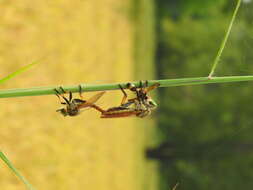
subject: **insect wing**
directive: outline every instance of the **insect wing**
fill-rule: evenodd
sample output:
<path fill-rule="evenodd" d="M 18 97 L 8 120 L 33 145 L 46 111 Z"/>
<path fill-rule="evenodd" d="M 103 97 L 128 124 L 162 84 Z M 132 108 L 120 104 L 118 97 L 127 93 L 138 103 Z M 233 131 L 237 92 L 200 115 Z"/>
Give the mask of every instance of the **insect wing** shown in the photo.
<path fill-rule="evenodd" d="M 105 91 L 98 93 L 93 96 L 86 101 L 85 103 L 78 105 L 78 107 L 79 109 L 91 106 L 92 105 L 96 102 L 102 97 L 105 92 Z"/>
<path fill-rule="evenodd" d="M 87 101 L 86 100 L 78 99 L 73 99 L 73 102 L 79 104 L 86 103 Z"/>
<path fill-rule="evenodd" d="M 125 111 L 121 112 L 111 112 L 111 113 L 109 112 L 101 115 L 101 118 L 118 118 L 127 117 L 134 116 L 139 113 L 137 112 L 139 111 Z"/>
<path fill-rule="evenodd" d="M 105 92 L 105 91 L 98 93 L 87 100 L 87 103 L 93 104 L 98 101 L 98 98 L 99 100 L 101 96 L 102 97 Z"/>

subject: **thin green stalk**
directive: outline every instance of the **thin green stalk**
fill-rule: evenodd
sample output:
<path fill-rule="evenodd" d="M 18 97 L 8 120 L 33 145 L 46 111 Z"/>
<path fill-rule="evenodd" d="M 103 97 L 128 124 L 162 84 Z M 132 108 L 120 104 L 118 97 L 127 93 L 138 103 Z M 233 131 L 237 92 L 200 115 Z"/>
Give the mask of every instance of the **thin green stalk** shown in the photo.
<path fill-rule="evenodd" d="M 216 57 L 214 61 L 214 63 L 211 69 L 211 72 L 210 72 L 208 77 L 210 78 L 212 77 L 217 66 L 219 62 L 220 58 L 225 46 L 230 33 L 235 19 L 241 3 L 241 0 L 238 0 L 236 7 L 233 13 L 233 15 L 228 28 L 226 33 L 219 50 Z"/>
<path fill-rule="evenodd" d="M 235 82 L 252 81 L 253 79 L 253 75 L 249 76 L 239 76 L 219 77 L 215 77 L 211 78 L 211 79 L 207 77 L 189 78 L 172 79 L 156 80 L 149 80 L 148 82 L 148 86 L 153 85 L 151 84 L 159 83 L 161 88 L 162 87 L 180 86 L 191 85 L 209 84 L 214 83 L 222 83 Z M 55 90 L 53 89 L 57 88 L 60 92 L 59 87 L 60 86 L 51 86 L 49 87 L 37 87 L 20 89 L 16 89 L 0 90 L 0 98 L 18 97 L 25 96 L 37 96 L 55 94 Z M 97 85 L 99 84 L 94 85 L 90 84 L 80 84 L 83 92 L 96 91 L 100 91 L 115 90 L 119 89 L 119 84 L 124 88 L 126 88 L 126 83 L 116 83 L 112 84 L 105 84 Z M 67 86 L 62 85 L 65 91 L 78 92 L 79 92 L 79 85 L 75 85 Z M 131 82 L 134 84 L 138 87 L 139 87 L 139 81 L 137 82 Z"/>
<path fill-rule="evenodd" d="M 0 151 L 0 159 L 2 159 L 6 164 L 16 175 L 27 187 L 27 189 L 31 190 L 35 190 L 31 184 L 24 178 L 12 164 L 4 154 L 4 153 Z M 28 70 L 33 66 L 39 63 L 37 62 L 33 62 L 33 63 L 26 65 L 20 68 L 12 73 L 1 79 L 0 80 L 0 84 L 2 84 L 7 81 L 24 72 Z"/>
<path fill-rule="evenodd" d="M 25 177 L 22 176 L 19 172 L 8 159 L 4 154 L 4 153 L 0 151 L 0 157 L 5 163 L 16 175 L 27 187 L 27 189 L 31 190 L 35 190 L 35 188 L 27 181 Z"/>
<path fill-rule="evenodd" d="M 1 79 L 0 80 L 0 84 L 1 84 L 20 74 L 26 71 L 32 67 L 33 66 L 37 64 L 38 64 L 38 62 L 34 62 L 32 63 L 22 67 L 16 71 L 12 73 Z"/>

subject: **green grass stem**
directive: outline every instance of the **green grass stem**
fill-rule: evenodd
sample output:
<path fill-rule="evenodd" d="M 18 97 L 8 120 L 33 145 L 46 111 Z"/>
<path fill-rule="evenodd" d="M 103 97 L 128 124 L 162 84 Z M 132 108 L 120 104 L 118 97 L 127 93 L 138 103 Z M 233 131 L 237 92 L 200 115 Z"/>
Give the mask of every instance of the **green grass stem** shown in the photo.
<path fill-rule="evenodd" d="M 228 38 L 230 33 L 235 19 L 241 3 L 241 0 L 238 0 L 236 7 L 233 13 L 232 18 L 230 22 L 229 26 L 222 42 L 220 48 L 214 61 L 214 64 L 212 65 L 211 72 L 210 72 L 208 77 L 211 78 L 213 75 L 218 64 L 222 53 L 224 49 Z"/>
<path fill-rule="evenodd" d="M 35 188 L 27 181 L 25 177 L 23 177 L 20 173 L 13 165 L 4 154 L 1 150 L 0 153 L 0 157 L 5 163 L 15 174 L 22 182 L 26 185 L 27 189 L 31 190 L 35 190 Z"/>
<path fill-rule="evenodd" d="M 185 78 L 175 79 L 153 80 L 149 80 L 148 82 L 149 86 L 155 83 L 159 83 L 161 88 L 162 87 L 182 86 L 189 85 L 211 84 L 214 83 L 222 83 L 235 82 L 252 81 L 253 79 L 253 75 L 249 75 L 251 76 L 240 76 L 218 77 L 212 77 L 211 79 L 207 77 Z M 0 98 L 18 97 L 27 96 L 37 96 L 55 94 L 54 88 L 55 90 L 55 88 L 59 89 L 59 85 L 57 86 L 42 87 L 38 87 L 19 89 L 14 89 L 0 90 Z M 119 88 L 119 84 L 121 84 L 123 88 L 126 88 L 126 83 L 114 83 L 112 84 L 98 84 L 94 85 L 90 84 L 80 84 L 82 87 L 83 92 L 97 91 L 118 90 Z M 79 85 L 68 85 L 70 86 L 61 85 L 64 89 L 66 91 L 70 91 L 74 93 L 79 91 Z M 131 82 L 134 84 L 138 87 L 139 87 L 139 81 L 135 82 Z"/>

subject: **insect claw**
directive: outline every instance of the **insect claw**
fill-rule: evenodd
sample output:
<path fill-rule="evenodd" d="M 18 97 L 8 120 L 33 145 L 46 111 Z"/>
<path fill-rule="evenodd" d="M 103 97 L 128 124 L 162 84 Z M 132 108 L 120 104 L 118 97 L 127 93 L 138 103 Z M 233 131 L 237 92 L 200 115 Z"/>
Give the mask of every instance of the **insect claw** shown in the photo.
<path fill-rule="evenodd" d="M 83 86 L 79 85 L 79 95 L 82 99 L 83 98 L 82 93 L 82 87 Z"/>
<path fill-rule="evenodd" d="M 58 87 L 61 89 L 63 93 L 67 93 L 66 92 L 63 88 L 62 86 Z"/>
<path fill-rule="evenodd" d="M 72 98 L 72 92 L 70 90 L 69 95 L 69 102 L 71 102 Z"/>
<path fill-rule="evenodd" d="M 59 93 L 60 95 L 60 93 L 55 87 L 54 92 L 55 90 L 57 97 Z"/>
<path fill-rule="evenodd" d="M 145 87 L 148 87 L 148 80 L 146 80 L 145 83 Z"/>
<path fill-rule="evenodd" d="M 119 87 L 123 93 L 124 95 L 125 93 L 124 89 L 121 84 L 119 84 Z"/>

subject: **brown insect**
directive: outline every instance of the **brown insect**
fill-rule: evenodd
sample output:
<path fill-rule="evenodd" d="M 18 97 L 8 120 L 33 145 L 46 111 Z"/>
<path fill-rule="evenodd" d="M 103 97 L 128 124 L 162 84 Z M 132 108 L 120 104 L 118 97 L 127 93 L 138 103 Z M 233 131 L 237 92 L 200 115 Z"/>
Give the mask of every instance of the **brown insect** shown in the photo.
<path fill-rule="evenodd" d="M 82 89 L 80 84 L 79 87 L 79 94 L 81 98 L 82 99 L 76 99 L 78 98 L 72 99 L 72 93 L 73 92 L 69 91 L 69 96 L 68 100 L 63 94 L 64 94 L 68 93 L 61 87 L 59 87 L 62 92 L 61 94 L 57 89 L 54 89 L 56 93 L 56 95 L 59 99 L 61 104 L 66 105 L 66 106 L 67 107 L 56 110 L 56 111 L 61 113 L 64 116 L 75 116 L 79 114 L 81 109 L 86 108 L 92 107 L 95 102 L 105 93 L 105 91 L 98 93 L 93 96 L 89 99 L 88 100 L 84 100 L 82 94 Z M 64 101 L 64 102 L 61 101 L 61 97 Z"/>
<path fill-rule="evenodd" d="M 119 86 L 123 94 L 123 97 L 120 106 L 114 107 L 112 107 L 106 110 L 104 110 L 96 105 L 94 104 L 90 106 L 101 112 L 101 118 L 116 118 L 123 117 L 136 116 L 141 118 L 145 117 L 151 113 L 151 111 L 157 107 L 157 105 L 153 99 L 146 94 L 159 86 L 159 82 L 149 87 L 148 88 L 148 83 L 146 80 L 145 87 L 143 87 L 143 84 L 140 80 L 140 88 L 137 88 L 134 84 L 130 83 L 127 84 L 127 88 L 132 91 L 136 93 L 136 97 L 132 99 L 127 99 L 127 94 L 124 90 L 120 84 Z"/>

